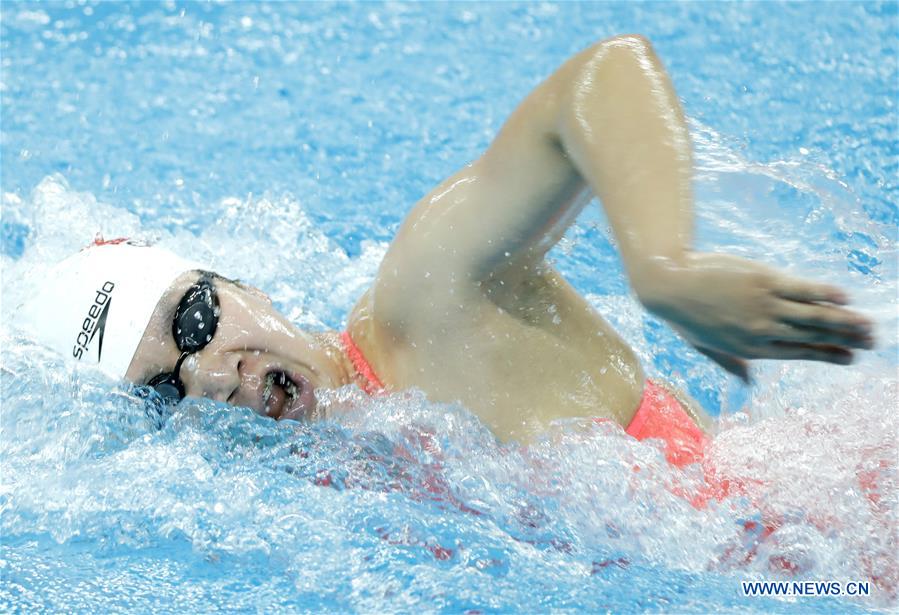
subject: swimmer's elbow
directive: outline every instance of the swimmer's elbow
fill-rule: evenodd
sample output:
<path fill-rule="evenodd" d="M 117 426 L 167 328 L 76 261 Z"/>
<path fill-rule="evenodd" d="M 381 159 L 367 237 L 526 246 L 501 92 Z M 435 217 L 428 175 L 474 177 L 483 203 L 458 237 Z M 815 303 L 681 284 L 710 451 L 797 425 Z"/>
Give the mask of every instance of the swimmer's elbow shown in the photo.
<path fill-rule="evenodd" d="M 651 42 L 646 36 L 635 33 L 618 35 L 605 40 L 603 42 L 607 48 L 627 53 L 635 57 L 643 57 L 649 55 L 655 55 L 655 51 Z"/>
<path fill-rule="evenodd" d="M 602 40 L 582 52 L 573 58 L 573 70 L 569 71 L 566 86 L 567 94 L 571 103 L 576 104 L 585 97 L 600 91 L 604 84 L 634 77 L 658 64 L 657 56 L 649 39 L 639 34 L 624 34 Z"/>
<path fill-rule="evenodd" d="M 644 53 L 652 51 L 652 44 L 648 37 L 638 33 L 628 33 L 613 36 L 602 40 L 596 43 L 588 49 L 588 53 L 608 53 L 609 50 L 628 50 L 632 52 Z"/>
<path fill-rule="evenodd" d="M 632 47 L 636 46 L 641 47 L 645 50 L 651 50 L 652 46 L 650 40 L 644 35 L 636 33 L 625 34 L 617 35 L 605 40 L 606 43 L 622 43 Z"/>
<path fill-rule="evenodd" d="M 622 106 L 640 114 L 658 83 L 657 75 L 663 71 L 649 39 L 639 34 L 624 34 L 605 39 L 576 55 L 559 73 L 560 79 L 555 83 L 561 102 L 556 131 L 563 146 L 569 154 L 574 154 L 570 149 L 578 150 L 587 143 L 592 143 L 594 147 L 600 147 L 608 140 L 603 137 L 609 124 L 615 125 L 619 123 Z"/>

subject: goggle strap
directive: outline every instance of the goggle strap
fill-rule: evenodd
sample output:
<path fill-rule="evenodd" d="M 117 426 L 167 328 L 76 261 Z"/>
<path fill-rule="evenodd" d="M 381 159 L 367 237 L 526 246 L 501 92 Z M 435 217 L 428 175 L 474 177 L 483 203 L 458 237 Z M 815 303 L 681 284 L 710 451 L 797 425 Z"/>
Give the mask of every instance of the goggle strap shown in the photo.
<path fill-rule="evenodd" d="M 180 374 L 180 370 L 184 361 L 191 353 L 183 351 L 179 357 L 176 363 L 174 368 L 171 373 L 173 380 L 181 382 Z"/>

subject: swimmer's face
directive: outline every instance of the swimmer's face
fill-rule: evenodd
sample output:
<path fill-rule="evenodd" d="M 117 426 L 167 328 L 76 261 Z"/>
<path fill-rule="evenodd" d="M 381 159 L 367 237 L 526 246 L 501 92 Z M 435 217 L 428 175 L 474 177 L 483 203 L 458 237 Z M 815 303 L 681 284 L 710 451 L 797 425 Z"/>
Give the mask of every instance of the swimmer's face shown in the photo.
<path fill-rule="evenodd" d="M 263 292 L 214 276 L 213 283 L 220 305 L 218 326 L 211 341 L 199 351 L 188 356 L 181 366 L 180 375 L 187 396 L 206 397 L 234 405 L 250 407 L 260 413 L 274 418 L 309 419 L 319 416 L 314 390 L 318 388 L 336 388 L 350 381 L 339 344 L 333 334 L 312 334 L 299 330 L 274 309 L 269 298 Z M 176 308 L 184 295 L 199 280 L 200 272 L 188 272 L 179 277 L 161 297 L 126 374 L 127 379 L 137 384 L 146 384 L 160 373 L 172 371 L 180 355 L 171 329 Z"/>

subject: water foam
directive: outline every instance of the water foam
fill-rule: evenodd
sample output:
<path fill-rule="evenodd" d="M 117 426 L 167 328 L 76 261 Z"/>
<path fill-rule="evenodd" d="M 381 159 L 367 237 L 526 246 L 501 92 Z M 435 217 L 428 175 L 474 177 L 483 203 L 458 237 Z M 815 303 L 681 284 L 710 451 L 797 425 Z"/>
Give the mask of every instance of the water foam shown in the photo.
<path fill-rule="evenodd" d="M 249 271 L 248 282 L 263 287 L 299 326 L 336 326 L 372 276 L 386 246 L 372 241 L 353 259 L 328 239 L 291 197 L 230 199 L 208 205 L 216 221 L 199 235 L 139 224 L 133 215 L 69 188 L 61 176 L 50 176 L 26 200 L 5 194 L 4 213 L 29 226 L 23 257 L 4 260 L 2 392 L 2 532 L 14 550 L 7 560 L 19 575 L 26 562 L 43 561 L 34 549 L 64 548 L 53 574 L 65 576 L 72 558 L 81 557 L 117 606 L 130 604 L 103 569 L 103 560 L 160 565 L 151 590 L 168 594 L 171 606 L 189 574 L 206 575 L 197 595 L 217 586 L 232 607 L 246 601 L 224 581 L 224 571 L 240 568 L 243 581 L 257 583 L 256 596 L 276 605 L 365 610 L 384 603 L 413 606 L 425 595 L 437 606 L 508 604 L 522 599 L 511 578 L 551 579 L 558 594 L 535 589 L 536 607 L 565 604 L 601 609 L 611 587 L 625 579 L 638 585 L 655 574 L 718 588 L 737 578 L 870 579 L 885 603 L 895 596 L 897 399 L 890 344 L 848 369 L 809 364 L 768 364 L 756 370 L 758 386 L 748 392 L 703 361 L 627 295 L 591 293 L 588 299 L 611 319 L 654 372 L 708 399 L 725 415 L 706 464 L 720 477 L 752 486 L 747 491 L 697 509 L 688 502 L 706 483 L 702 467 L 670 468 L 656 442 L 636 443 L 617 428 L 578 421 L 561 422 L 530 446 L 502 445 L 465 408 L 430 403 L 415 390 L 373 400 L 350 388 L 330 393 L 335 406 L 355 408 L 322 424 L 275 423 L 252 412 L 192 399 L 161 421 L 131 389 L 118 389 L 89 369 L 78 369 L 16 335 L 14 312 L 17 276 L 38 276 L 42 265 L 78 248 L 94 234 L 147 236 L 231 275 Z M 855 232 L 839 239 L 827 262 L 810 265 L 804 260 L 821 248 L 816 226 L 790 247 L 803 272 L 825 271 L 868 243 Z M 737 166 L 702 179 L 724 185 L 729 174 L 767 194 L 782 188 L 783 166 Z M 879 306 L 894 287 L 888 263 L 875 264 L 882 285 L 870 287 L 871 275 L 848 266 L 836 277 Z M 705 223 L 736 212 L 739 204 L 709 199 L 697 208 Z M 844 211 L 842 226 L 864 230 L 883 252 L 892 249 L 889 241 Z M 740 240 L 762 248 L 778 241 L 762 230 L 750 228 Z M 645 587 L 656 607 L 676 598 L 658 585 Z M 774 528 L 768 537 L 745 530 L 750 521 Z M 885 308 L 874 314 L 883 329 L 896 322 Z M 820 205 L 826 218 L 846 203 Z M 32 581 L 53 595 L 60 590 L 50 582 Z M 583 587 L 591 587 L 601 599 L 584 599 Z M 440 589 L 456 584 L 466 588 L 453 595 Z M 572 259 L 590 249 L 575 242 Z M 710 248 L 725 245 L 713 236 Z"/>

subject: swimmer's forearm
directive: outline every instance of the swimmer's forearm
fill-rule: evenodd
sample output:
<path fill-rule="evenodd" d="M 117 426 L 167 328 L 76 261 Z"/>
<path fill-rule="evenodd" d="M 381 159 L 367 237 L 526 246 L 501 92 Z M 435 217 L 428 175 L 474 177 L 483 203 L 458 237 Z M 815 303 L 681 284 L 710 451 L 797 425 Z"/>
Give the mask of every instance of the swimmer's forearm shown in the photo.
<path fill-rule="evenodd" d="M 602 202 L 619 244 L 622 257 L 635 290 L 645 300 L 670 268 L 684 266 L 691 245 L 693 213 L 691 142 L 683 113 L 669 79 L 646 39 L 636 36 L 623 36 L 603 42 L 577 57 L 566 82 L 567 91 L 560 106 L 559 137 L 562 147 L 579 172 Z"/>

